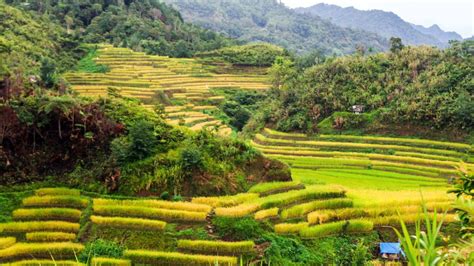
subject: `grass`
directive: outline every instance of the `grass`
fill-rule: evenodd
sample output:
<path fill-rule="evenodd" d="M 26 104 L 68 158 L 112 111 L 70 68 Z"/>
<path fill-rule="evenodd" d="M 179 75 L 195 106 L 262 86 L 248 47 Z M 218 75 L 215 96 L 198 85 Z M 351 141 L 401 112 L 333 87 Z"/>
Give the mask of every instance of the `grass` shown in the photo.
<path fill-rule="evenodd" d="M 101 227 L 110 227 L 127 229 L 140 230 L 145 230 L 162 231 L 166 226 L 166 222 L 155 220 L 136 218 L 109 217 L 96 216 L 94 214 L 91 218 L 92 223 Z"/>
<path fill-rule="evenodd" d="M 100 206 L 93 206 L 94 213 L 99 215 L 108 216 L 131 217 L 144 218 L 157 219 L 161 219 L 167 221 L 192 221 L 197 222 L 206 220 L 207 214 L 206 212 L 200 212 L 186 211 L 163 209 L 146 207 L 134 206 L 122 206 L 116 205 L 104 206 L 98 205 Z"/>
<path fill-rule="evenodd" d="M 301 185 L 301 183 L 296 181 L 290 181 L 288 182 L 272 182 L 260 183 L 256 185 L 255 185 L 248 190 L 248 192 L 253 193 L 259 193 L 259 194 L 272 192 L 273 191 L 277 191 L 285 189 L 291 189 L 293 188 Z"/>
<path fill-rule="evenodd" d="M 62 188 L 43 188 L 35 190 L 35 194 L 38 196 L 52 196 L 63 195 L 76 196 L 80 196 L 80 191 L 76 189 Z"/>
<path fill-rule="evenodd" d="M 306 238 L 316 238 L 323 237 L 345 233 L 354 233 L 369 232 L 373 230 L 373 223 L 369 221 L 363 220 L 352 220 L 348 221 L 342 221 L 313 226 L 301 229 L 299 233 L 301 237 Z"/>
<path fill-rule="evenodd" d="M 122 259 L 117 259 L 101 257 L 93 257 L 91 261 L 90 266 L 130 266 L 132 265 L 130 260 Z"/>
<path fill-rule="evenodd" d="M 279 210 L 280 209 L 276 207 L 274 208 L 267 209 L 265 210 L 257 211 L 254 216 L 255 219 L 257 220 L 261 220 L 274 217 L 278 217 Z"/>
<path fill-rule="evenodd" d="M 221 241 L 216 241 L 194 240 L 178 240 L 178 248 L 181 249 L 197 252 L 209 253 L 220 254 L 241 254 L 250 253 L 254 252 L 254 248 L 255 244 L 253 241 L 229 242 Z"/>
<path fill-rule="evenodd" d="M 303 169 L 292 169 L 293 178 L 307 184 L 316 183 L 320 183 L 335 184 L 354 189 L 367 189 L 390 190 L 399 190 L 400 188 L 409 189 L 418 189 L 423 186 L 443 188 L 447 187 L 447 182 L 443 180 L 423 177 L 417 177 L 421 180 L 408 180 L 401 178 L 396 178 L 384 176 L 374 176 L 355 172 L 351 174 L 340 171 L 340 169 L 323 169 L 319 170 Z M 368 173 L 375 171 L 366 169 Z"/>
<path fill-rule="evenodd" d="M 121 206 L 134 206 L 149 207 L 166 209 L 177 210 L 181 210 L 197 212 L 210 212 L 212 208 L 211 206 L 205 204 L 201 204 L 188 202 L 174 202 L 158 200 L 125 200 L 103 199 L 93 199 L 94 206 L 118 205 Z"/>
<path fill-rule="evenodd" d="M 298 223 L 285 223 L 275 224 L 274 229 L 277 234 L 297 234 L 303 229 L 308 227 L 310 225 L 306 222 L 302 222 Z"/>
<path fill-rule="evenodd" d="M 0 250 L 7 248 L 15 244 L 16 242 L 16 238 L 12 237 L 4 237 L 0 238 Z"/>
<path fill-rule="evenodd" d="M 26 236 L 27 241 L 34 242 L 57 242 L 68 241 L 72 241 L 76 239 L 76 234 L 72 233 L 54 232 L 30 232 L 32 233 L 27 233 Z"/>
<path fill-rule="evenodd" d="M 302 204 L 296 205 L 287 209 L 284 209 L 281 213 L 280 217 L 283 219 L 287 219 L 294 218 L 303 217 L 307 214 L 315 210 L 322 209 L 335 209 L 351 207 L 354 205 L 351 199 L 343 198 L 336 198 L 338 199 L 320 200 L 314 201 Z"/>
<path fill-rule="evenodd" d="M 54 243 L 18 243 L 6 249 L 0 250 L 0 260 L 5 260 L 20 257 L 37 257 L 52 258 L 50 257 L 62 258 L 67 257 L 74 258 L 76 253 L 77 254 L 85 248 L 82 244 L 67 242 L 56 242 Z"/>
<path fill-rule="evenodd" d="M 79 222 L 81 215 L 81 211 L 75 209 L 61 208 L 41 208 L 37 209 L 18 209 L 12 212 L 12 216 L 14 220 L 27 221 L 33 221 L 54 220 L 61 220 Z"/>
<path fill-rule="evenodd" d="M 126 250 L 124 253 L 124 257 L 128 258 L 134 263 L 142 264 L 163 265 L 201 265 L 205 266 L 214 265 L 220 265 L 224 266 L 237 265 L 237 258 L 233 257 L 219 256 L 197 255 L 186 254 L 175 252 L 152 251 L 146 250 Z"/>
<path fill-rule="evenodd" d="M 81 209 L 87 207 L 88 203 L 88 199 L 84 197 L 74 196 L 34 196 L 23 199 L 23 206 L 28 207 L 63 207 L 76 208 Z"/>
<path fill-rule="evenodd" d="M 28 222 L 13 222 L 0 224 L 0 232 L 9 233 L 16 233 L 42 231 L 52 231 L 67 232 L 76 233 L 79 231 L 80 225 L 77 223 L 73 223 L 61 221 L 40 221 L 42 222 L 34 221 Z"/>

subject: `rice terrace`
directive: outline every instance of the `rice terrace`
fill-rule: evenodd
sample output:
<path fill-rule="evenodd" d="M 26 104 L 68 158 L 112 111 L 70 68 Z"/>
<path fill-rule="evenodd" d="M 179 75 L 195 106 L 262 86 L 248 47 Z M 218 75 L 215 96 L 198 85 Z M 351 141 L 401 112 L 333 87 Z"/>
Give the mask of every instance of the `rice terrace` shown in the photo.
<path fill-rule="evenodd" d="M 474 41 L 434 26 L 427 28 L 404 21 L 395 14 L 379 10 L 360 10 L 322 4 L 302 8 L 293 1 L 257 0 L 210 1 L 182 0 L 110 1 L 38 1 L 0 0 L 0 266 L 99 265 L 109 266 L 164 265 L 474 265 L 474 99 L 473 72 Z"/>

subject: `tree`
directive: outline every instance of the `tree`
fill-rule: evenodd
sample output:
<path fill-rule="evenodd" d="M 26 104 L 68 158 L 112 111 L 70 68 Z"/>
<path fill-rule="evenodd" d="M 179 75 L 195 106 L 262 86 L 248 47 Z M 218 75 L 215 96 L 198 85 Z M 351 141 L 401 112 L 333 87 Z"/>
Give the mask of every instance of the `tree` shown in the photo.
<path fill-rule="evenodd" d="M 296 71 L 293 66 L 293 62 L 287 58 L 279 56 L 280 57 L 277 57 L 272 67 L 270 68 L 269 73 L 272 79 L 273 85 L 277 88 L 281 89 L 284 84 L 285 84 L 296 75 Z"/>
<path fill-rule="evenodd" d="M 56 83 L 56 66 L 52 59 L 46 57 L 41 60 L 40 75 L 40 77 L 44 85 L 48 88 L 52 88 Z"/>
<path fill-rule="evenodd" d="M 402 42 L 401 38 L 397 37 L 391 37 L 390 40 L 390 51 L 393 53 L 397 53 L 403 49 L 404 47 L 403 43 Z"/>
<path fill-rule="evenodd" d="M 71 34 L 71 26 L 73 25 L 74 21 L 74 20 L 71 16 L 67 15 L 65 17 L 65 21 L 67 29 L 67 33 L 70 34 Z"/>

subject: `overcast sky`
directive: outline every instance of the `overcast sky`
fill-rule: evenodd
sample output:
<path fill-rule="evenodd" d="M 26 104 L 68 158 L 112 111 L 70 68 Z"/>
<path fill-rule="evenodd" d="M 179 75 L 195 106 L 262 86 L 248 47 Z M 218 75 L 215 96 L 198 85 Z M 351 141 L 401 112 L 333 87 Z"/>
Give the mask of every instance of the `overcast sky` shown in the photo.
<path fill-rule="evenodd" d="M 324 0 L 282 0 L 288 7 L 306 7 L 320 3 L 324 3 L 338 5 L 344 7 L 352 6 L 362 10 L 378 9 L 386 11 L 392 11 L 408 22 L 425 26 L 430 26 L 437 23 L 444 31 L 456 31 L 464 37 L 469 37 L 473 35 L 474 25 L 474 0 Z"/>

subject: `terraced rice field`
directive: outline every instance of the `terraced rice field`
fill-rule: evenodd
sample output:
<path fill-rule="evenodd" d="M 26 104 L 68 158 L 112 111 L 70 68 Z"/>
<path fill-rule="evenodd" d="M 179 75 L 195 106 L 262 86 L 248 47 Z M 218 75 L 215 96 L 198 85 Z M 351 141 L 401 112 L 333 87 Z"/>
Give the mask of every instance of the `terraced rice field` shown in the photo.
<path fill-rule="evenodd" d="M 225 98 L 212 94 L 212 88 L 228 88 L 258 90 L 270 88 L 268 76 L 260 74 L 219 74 L 211 72 L 209 66 L 203 65 L 197 60 L 193 59 L 171 58 L 163 56 L 153 56 L 123 48 L 118 48 L 108 45 L 102 45 L 98 52 L 99 56 L 95 59 L 96 63 L 106 65 L 111 69 L 106 73 L 67 73 L 64 77 L 71 84 L 72 88 L 82 95 L 94 97 L 107 95 L 108 88 L 116 88 L 121 95 L 139 99 L 151 107 L 155 102 L 160 93 L 164 93 L 172 100 L 179 102 L 180 106 L 169 106 L 166 111 L 169 115 L 168 120 L 171 124 L 188 126 L 193 130 L 199 130 L 205 128 L 216 129 L 219 134 L 226 135 L 231 134 L 231 129 L 205 112 L 213 109 Z"/>
<path fill-rule="evenodd" d="M 301 202 L 287 208 L 280 209 L 278 218 L 274 213 L 257 212 L 256 217 L 277 217 L 279 221 L 275 226 L 275 231 L 282 234 L 298 234 L 302 237 L 316 237 L 337 234 L 342 230 L 349 232 L 372 230 L 369 228 L 390 225 L 397 225 L 399 221 L 398 212 L 408 223 L 416 221 L 421 210 L 420 205 L 425 202 L 431 216 L 435 212 L 447 212 L 445 220 L 450 223 L 456 220 L 451 207 L 452 197 L 446 193 L 451 179 L 457 175 L 457 169 L 462 162 L 472 169 L 473 147 L 468 144 L 415 139 L 366 136 L 322 135 L 311 137 L 301 134 L 291 134 L 265 129 L 252 142 L 254 146 L 268 156 L 285 161 L 291 166 L 294 182 L 300 182 L 307 186 L 321 184 L 339 186 L 345 191 L 345 198 L 338 198 Z"/>

